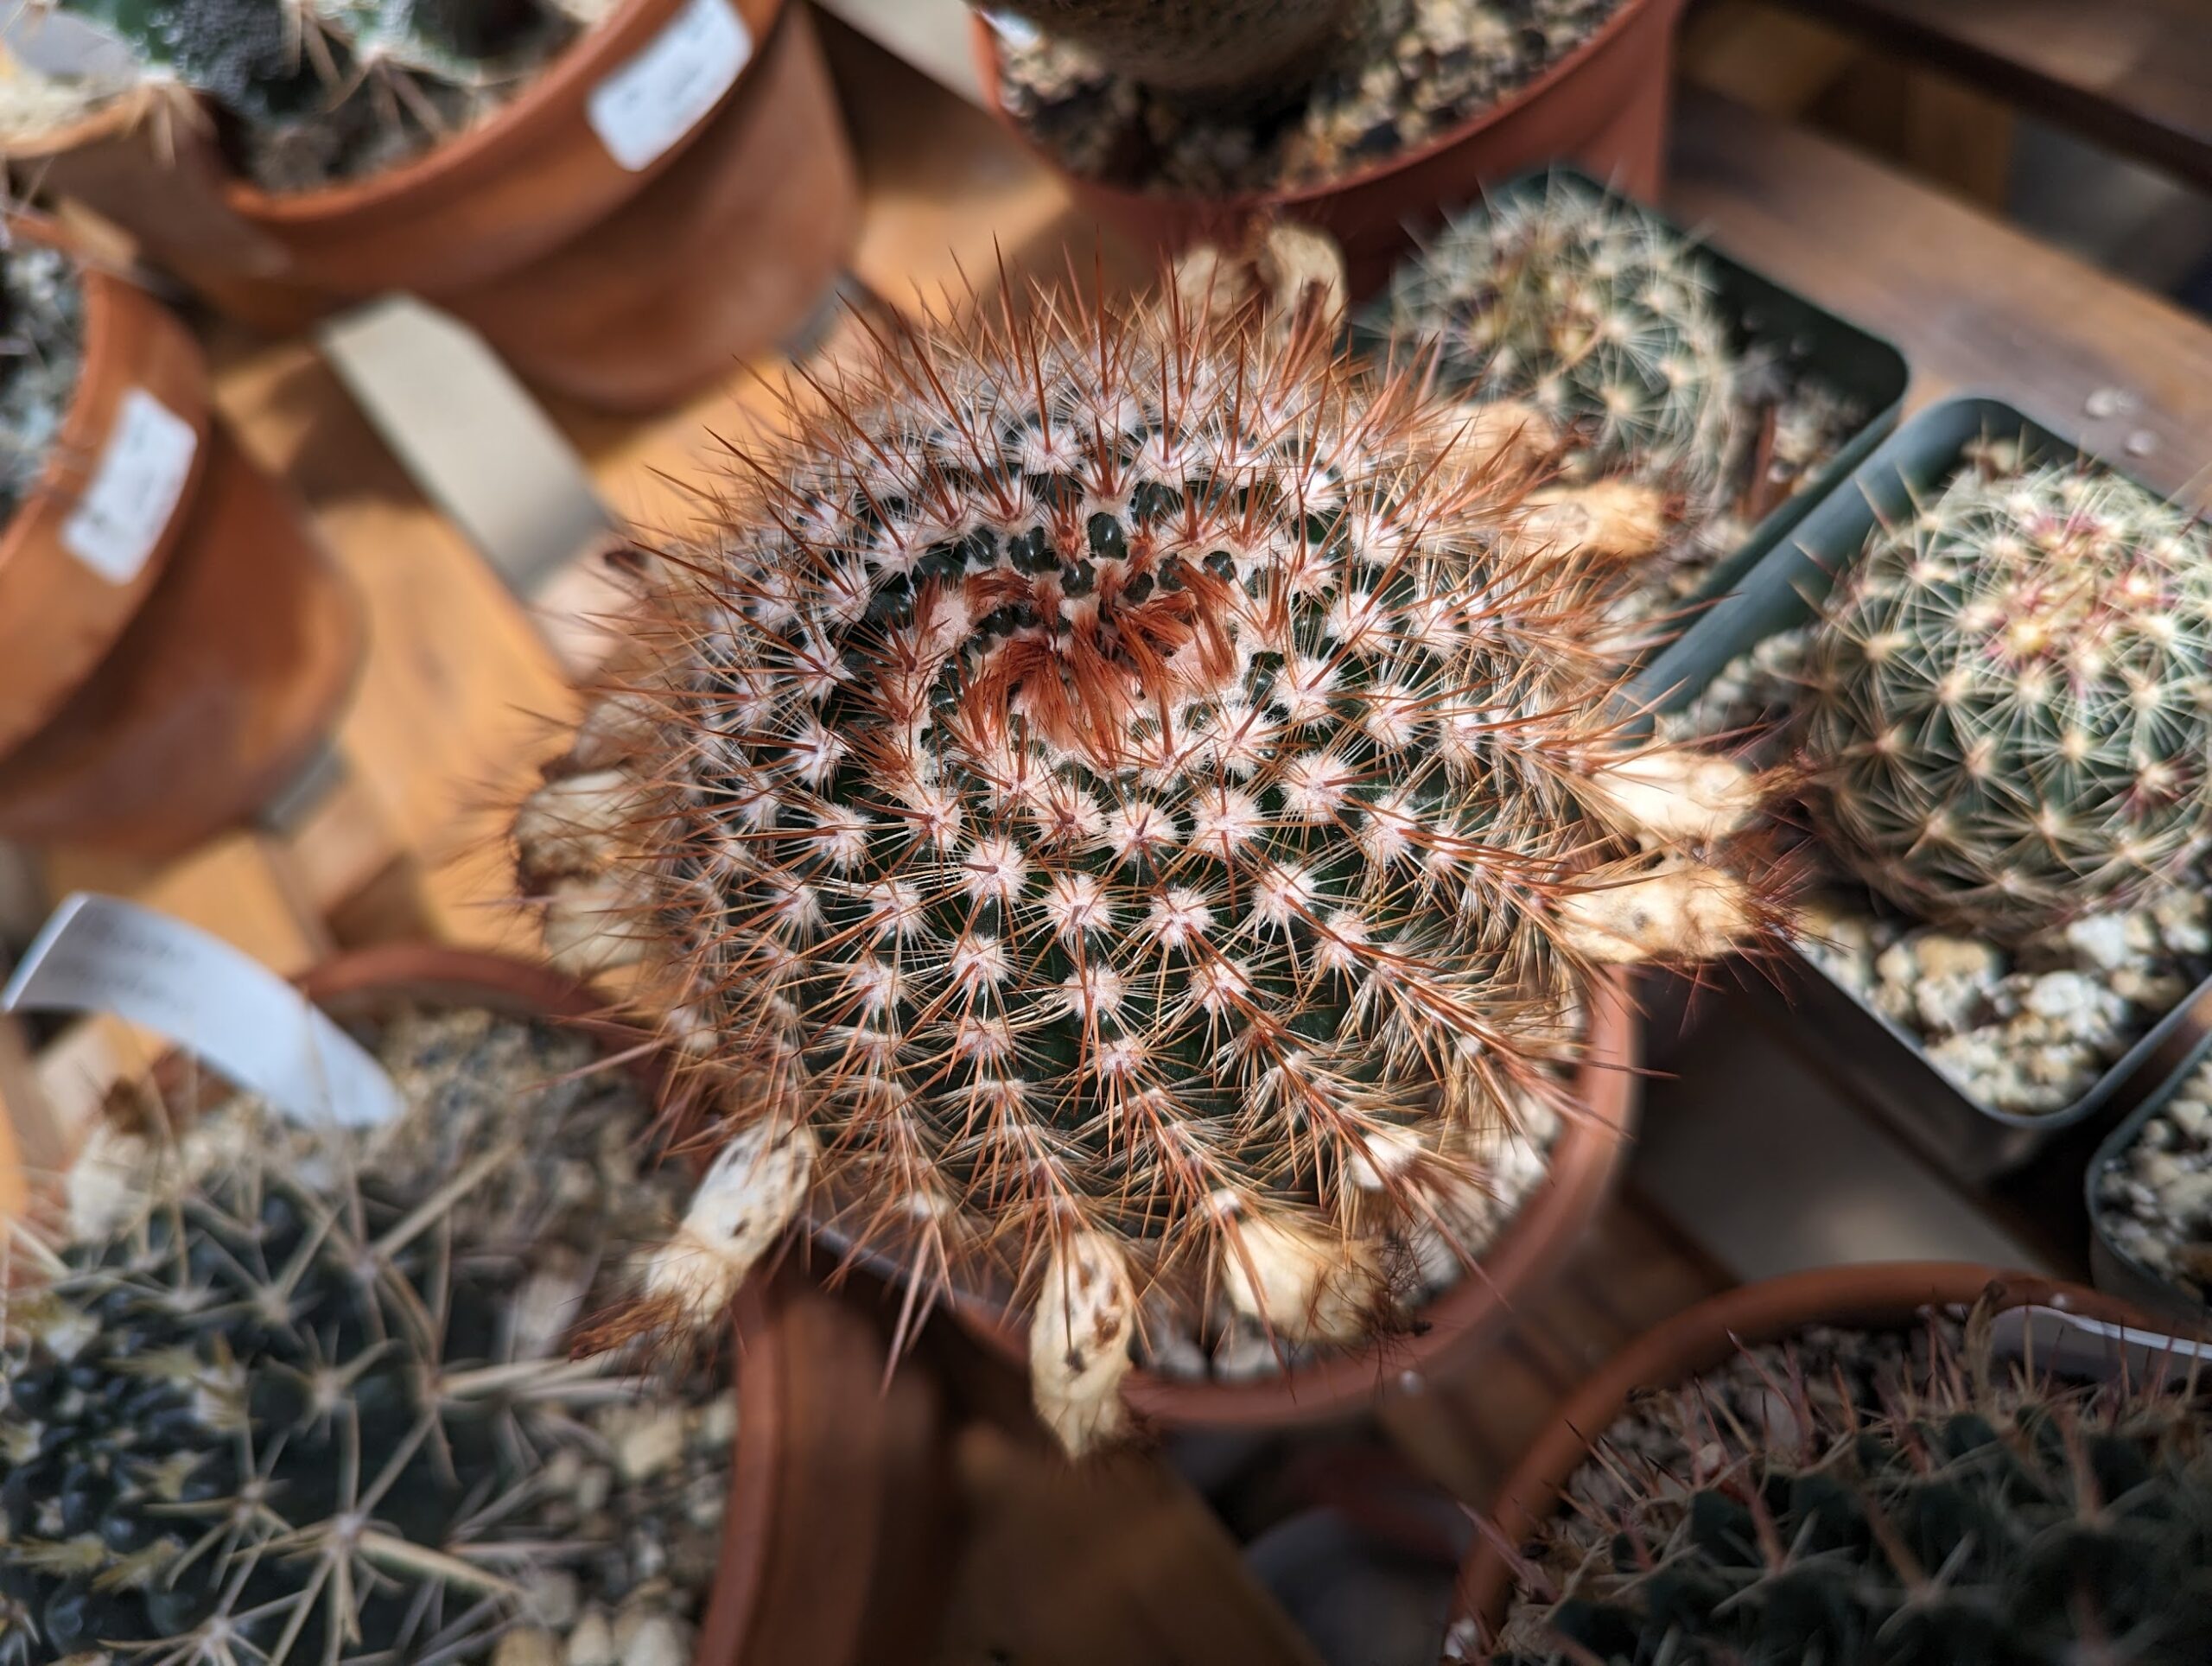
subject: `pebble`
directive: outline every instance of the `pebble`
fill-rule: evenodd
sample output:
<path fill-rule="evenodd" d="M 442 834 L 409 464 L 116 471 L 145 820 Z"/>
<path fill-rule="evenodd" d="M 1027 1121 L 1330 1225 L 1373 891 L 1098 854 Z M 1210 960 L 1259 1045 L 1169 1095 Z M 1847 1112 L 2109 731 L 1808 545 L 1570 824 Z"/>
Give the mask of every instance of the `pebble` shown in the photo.
<path fill-rule="evenodd" d="M 2139 1135 L 2097 1177 L 2098 1224 L 2108 1239 L 2125 1254 L 2196 1301 L 2212 1300 L 2212 1064 L 2200 1065 L 2164 1108 L 2145 1120 Z"/>
<path fill-rule="evenodd" d="M 690 1650 L 689 1628 L 666 1616 L 656 1615 L 645 1618 L 633 1631 L 620 1653 L 621 1666 L 688 1666 Z"/>
<path fill-rule="evenodd" d="M 518 1625 L 502 1635 L 493 1651 L 491 1666 L 562 1666 L 563 1653 L 553 1632 L 542 1625 Z"/>
<path fill-rule="evenodd" d="M 538 1567 L 524 1578 L 523 1611 L 534 1623 L 556 1629 L 569 1625 L 577 1615 L 580 1600 L 580 1584 L 575 1574 L 563 1568 Z"/>
<path fill-rule="evenodd" d="M 612 1626 L 604 1610 L 595 1606 L 587 1608 L 568 1637 L 565 1653 L 566 1666 L 614 1666 L 618 1658 L 617 1647 Z"/>
<path fill-rule="evenodd" d="M 681 1407 L 650 1406 L 637 1408 L 636 1415 L 616 1438 L 616 1466 L 624 1480 L 632 1483 L 649 1479 L 676 1463 L 683 1456 L 686 1434 L 685 1419 Z"/>

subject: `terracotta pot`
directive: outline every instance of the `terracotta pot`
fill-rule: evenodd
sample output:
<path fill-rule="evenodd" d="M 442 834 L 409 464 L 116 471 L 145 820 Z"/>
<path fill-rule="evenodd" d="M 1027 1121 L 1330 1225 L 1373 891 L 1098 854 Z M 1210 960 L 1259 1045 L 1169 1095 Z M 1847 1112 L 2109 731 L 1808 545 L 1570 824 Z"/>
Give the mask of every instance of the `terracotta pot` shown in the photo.
<path fill-rule="evenodd" d="M 476 328 L 505 359 L 545 389 L 607 410 L 640 411 L 660 408 L 728 376 L 738 359 L 787 340 L 805 321 L 833 284 L 860 232 L 860 186 L 810 9 L 790 5 L 748 70 L 742 95 L 708 124 L 664 174 L 591 231 L 513 273 L 433 299 Z"/>
<path fill-rule="evenodd" d="M 1461 1568 L 1454 1604 L 1454 1620 L 1473 1616 L 1487 1631 L 1502 1623 L 1512 1595 L 1512 1572 L 1497 1546 L 1524 1544 L 1555 1508 L 1560 1490 L 1587 1457 L 1594 1440 L 1617 1421 L 1637 1389 L 1674 1386 L 1726 1363 L 1739 1347 L 1782 1339 L 1816 1324 L 1887 1330 L 1913 1325 L 1922 1309 L 1932 1306 L 1969 1307 L 1987 1292 L 1999 1308 L 2045 1305 L 2155 1329 L 2126 1305 L 2082 1287 L 1971 1263 L 1919 1262 L 1836 1267 L 1783 1276 L 1733 1289 L 1695 1305 L 1643 1333 L 1569 1396 L 1529 1449 L 1487 1511 L 1496 1531 L 1478 1534 Z"/>
<path fill-rule="evenodd" d="M 1163 1428 L 1286 1428 L 1357 1415 L 1406 1376 L 1441 1377 L 1454 1370 L 1516 1318 L 1516 1311 L 1559 1272 L 1613 1189 L 1637 1110 L 1638 1026 L 1622 978 L 1610 976 L 1591 1004 L 1592 1028 L 1587 1055 L 1575 1086 L 1582 1113 L 1567 1120 L 1551 1152 L 1549 1174 L 1460 1281 L 1419 1311 L 1420 1332 L 1389 1339 L 1370 1349 L 1335 1351 L 1288 1372 L 1241 1382 L 1178 1380 L 1139 1369 L 1125 1381 L 1123 1398 L 1141 1419 Z M 1026 1369 L 1028 1348 L 1026 1318 L 1011 1315 L 1003 1307 L 957 1292 L 945 1299 L 955 1314 L 992 1350 Z"/>
<path fill-rule="evenodd" d="M 112 648 L 166 568 L 188 517 L 171 512 L 134 573 L 105 570 L 73 551 L 64 533 L 117 428 L 127 394 L 149 397 L 190 431 L 194 448 L 179 504 L 189 499 L 204 474 L 210 418 L 206 368 L 200 350 L 183 327 L 145 292 L 103 270 L 80 264 L 84 340 L 79 378 L 40 480 L 0 530 L 0 755 L 53 718 L 98 662 Z M 67 248 L 57 228 L 34 216 L 18 216 L 7 221 L 10 236 L 34 247 Z"/>
<path fill-rule="evenodd" d="M 726 370 L 732 357 L 767 347 L 803 321 L 835 273 L 857 228 L 857 186 L 818 44 L 802 7 L 778 0 L 626 0 L 497 115 L 407 163 L 319 190 L 275 194 L 232 175 L 208 134 L 183 121 L 148 122 L 143 109 L 111 108 L 36 145 L 47 188 L 81 200 L 140 238 L 149 252 L 233 315 L 270 329 L 294 330 L 336 303 L 399 289 L 418 294 L 486 326 L 521 374 L 556 392 L 629 406 L 667 402 Z M 634 169 L 620 163 L 591 121 L 594 94 L 702 6 L 732 6 L 752 42 L 742 72 L 700 119 Z M 781 284 L 728 289 L 728 267 L 738 260 L 786 264 Z"/>
<path fill-rule="evenodd" d="M 1034 153 L 1063 175 L 1079 204 L 1099 220 L 1116 225 L 1145 247 L 1170 253 L 1205 237 L 1231 238 L 1254 217 L 1276 215 L 1327 229 L 1344 247 L 1355 301 L 1381 288 L 1391 269 L 1445 213 L 1476 199 L 1485 184 L 1503 181 L 1537 164 L 1567 159 L 1635 196 L 1654 198 L 1661 184 L 1671 94 L 1675 26 L 1686 0 L 1629 0 L 1597 33 L 1517 92 L 1419 146 L 1328 181 L 1214 199 L 1133 190 L 1071 175 L 1009 116 L 1001 101 L 998 38 L 981 16 L 972 20 L 972 37 L 986 101 Z"/>
<path fill-rule="evenodd" d="M 251 462 L 207 409 L 205 366 L 190 338 L 138 289 L 86 269 L 87 367 L 42 486 L 0 537 L 0 836 L 33 843 L 65 842 L 151 858 L 173 855 L 249 815 L 290 782 L 316 754 L 349 692 L 365 645 L 362 615 L 350 586 L 320 548 L 298 504 Z M 169 412 L 173 433 L 191 435 L 189 464 L 143 569 L 126 584 L 108 585 L 66 548 L 68 528 L 123 429 L 117 414 L 148 394 Z"/>
<path fill-rule="evenodd" d="M 850 1666 L 906 1657 L 938 1606 L 953 1537 L 944 1409 L 933 1377 L 918 1367 L 893 1370 L 883 1324 L 861 1290 L 830 1294 L 795 1262 L 755 1275 L 735 1303 L 739 1428 L 717 1571 L 694 1657 L 700 1666 Z M 657 1099 L 664 1081 L 659 1058 L 601 994 L 539 963 L 434 944 L 399 944 L 346 953 L 324 963 L 299 980 L 302 992 L 338 1019 L 372 1020 L 401 1003 L 480 1007 L 517 1016 L 547 1016 L 589 1033 Z"/>

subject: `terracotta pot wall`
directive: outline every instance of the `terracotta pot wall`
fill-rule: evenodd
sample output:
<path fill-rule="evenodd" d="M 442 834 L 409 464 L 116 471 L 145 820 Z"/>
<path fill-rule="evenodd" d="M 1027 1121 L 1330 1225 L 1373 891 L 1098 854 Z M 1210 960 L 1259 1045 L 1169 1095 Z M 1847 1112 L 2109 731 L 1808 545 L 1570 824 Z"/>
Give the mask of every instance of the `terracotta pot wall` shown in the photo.
<path fill-rule="evenodd" d="M 1393 267 L 1447 212 L 1478 199 L 1484 188 L 1554 160 L 1569 160 L 1637 196 L 1655 197 L 1662 181 L 1673 70 L 1674 30 L 1686 0 L 1630 0 L 1595 35 L 1518 92 L 1421 146 L 1325 184 L 1212 200 L 1124 189 L 1064 175 L 1080 206 L 1146 248 L 1170 253 L 1205 237 L 1231 238 L 1255 216 L 1277 215 L 1326 228 L 1343 244 L 1355 300 L 1379 289 Z M 1058 170 L 1056 160 L 1012 119 L 1000 100 L 1000 66 L 995 34 L 978 17 L 972 24 L 976 56 L 987 101 L 1034 153 Z"/>

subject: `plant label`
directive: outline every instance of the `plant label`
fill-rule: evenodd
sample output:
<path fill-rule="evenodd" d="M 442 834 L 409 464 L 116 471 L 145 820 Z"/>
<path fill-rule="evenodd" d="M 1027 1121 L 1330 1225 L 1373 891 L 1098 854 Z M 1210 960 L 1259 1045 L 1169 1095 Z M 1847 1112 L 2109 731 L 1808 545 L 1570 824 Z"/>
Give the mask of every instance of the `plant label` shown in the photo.
<path fill-rule="evenodd" d="M 126 389 L 91 482 L 60 531 L 64 547 L 113 585 L 129 584 L 142 571 L 174 513 L 189 476 L 199 440 L 192 426 L 143 388 Z"/>
<path fill-rule="evenodd" d="M 599 83 L 587 100 L 587 119 L 614 161 L 627 171 L 639 172 L 655 162 L 709 113 L 733 86 L 751 54 L 753 41 L 748 30 L 728 0 L 691 0 L 651 43 Z"/>
<path fill-rule="evenodd" d="M 288 982 L 247 955 L 192 925 L 125 900 L 79 892 L 67 898 L 48 921 L 0 995 L 0 1009 L 105 1011 L 154 1031 L 200 1055 L 237 1085 L 259 1094 L 286 1117 L 304 1124 L 371 1125 L 396 1118 L 404 1108 L 401 1095 L 378 1060 Z"/>

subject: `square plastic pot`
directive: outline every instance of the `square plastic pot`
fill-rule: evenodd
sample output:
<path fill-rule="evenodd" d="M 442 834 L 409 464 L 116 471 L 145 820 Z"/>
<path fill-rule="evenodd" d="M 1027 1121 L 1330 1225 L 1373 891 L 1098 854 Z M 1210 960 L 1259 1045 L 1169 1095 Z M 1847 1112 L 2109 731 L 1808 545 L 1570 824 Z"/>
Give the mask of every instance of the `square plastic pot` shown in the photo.
<path fill-rule="evenodd" d="M 1947 400 L 1921 413 L 1886 441 L 1843 486 L 1813 507 L 1790 535 L 1743 576 L 1736 588 L 1642 670 L 1635 692 L 1658 712 L 1679 710 L 1701 693 L 1725 666 L 1759 642 L 1809 620 L 1840 575 L 1858 560 L 1878 523 L 1910 518 L 1915 499 L 1934 491 L 1958 468 L 1964 448 L 1984 436 L 2023 441 L 2031 459 L 2082 456 L 2082 448 L 1998 398 L 1967 396 Z M 1897 1130 L 1956 1177 L 1976 1186 L 2022 1165 L 2064 1130 L 2139 1103 L 2173 1073 L 2191 1009 L 2212 992 L 2212 977 L 2202 982 L 2073 1103 L 2050 1113 L 2031 1115 L 1993 1110 L 1972 1099 L 1933 1065 L 1920 1041 L 1801 952 L 1775 965 L 1772 994 L 1788 1003 L 1793 1023 L 1834 1073 L 1856 1089 Z"/>
<path fill-rule="evenodd" d="M 2125 1250 L 2107 1227 L 2107 1210 L 2100 1197 L 2101 1180 L 2120 1161 L 2150 1120 L 2170 1103 L 2212 1051 L 2212 1000 L 2203 986 L 2179 1011 L 2167 1046 L 2161 1050 L 2161 1063 L 2170 1065 L 2158 1087 L 2120 1122 L 2100 1144 L 2086 1171 L 2084 1186 L 2091 1229 L 2090 1266 L 2095 1286 L 2192 1333 L 2212 1336 L 2212 1307 L 2189 1294 Z"/>
<path fill-rule="evenodd" d="M 1793 359 L 1804 375 L 1836 391 L 1868 413 L 1834 454 L 1755 525 L 1738 549 L 1721 557 L 1684 606 L 1694 607 L 1724 594 L 1764 557 L 1826 497 L 1865 461 L 1898 423 L 1909 380 L 1908 365 L 1898 347 L 1728 257 L 1725 251 L 1644 204 L 1572 166 L 1561 165 L 1524 172 L 1487 194 L 1491 204 L 1507 207 L 1541 196 L 1554 178 L 1580 184 L 1618 202 L 1633 204 L 1688 244 L 1716 286 L 1721 306 L 1740 347 L 1780 351 Z M 1363 308 L 1354 325 L 1356 340 L 1375 347 L 1388 339 L 1390 311 L 1387 294 Z"/>

